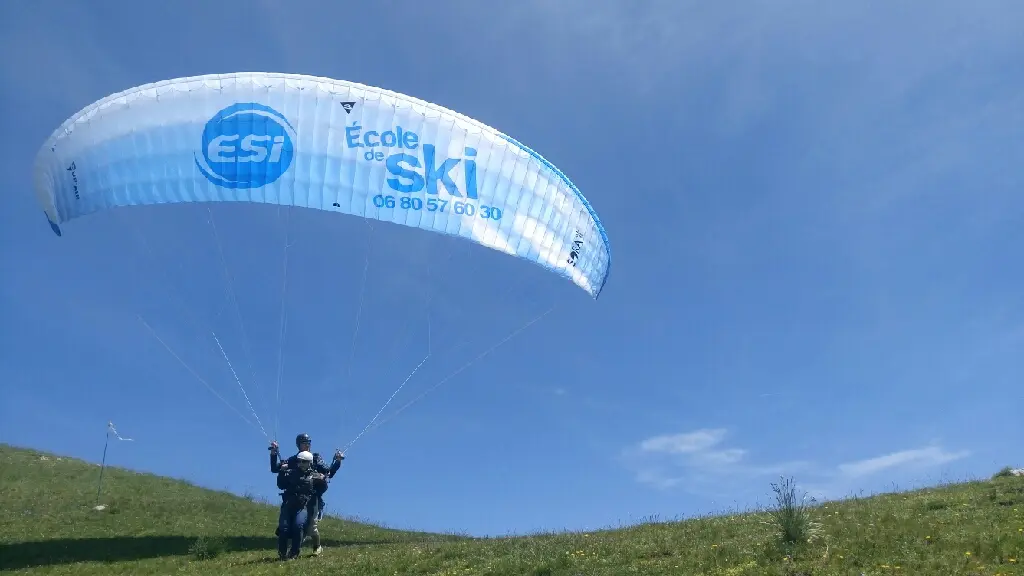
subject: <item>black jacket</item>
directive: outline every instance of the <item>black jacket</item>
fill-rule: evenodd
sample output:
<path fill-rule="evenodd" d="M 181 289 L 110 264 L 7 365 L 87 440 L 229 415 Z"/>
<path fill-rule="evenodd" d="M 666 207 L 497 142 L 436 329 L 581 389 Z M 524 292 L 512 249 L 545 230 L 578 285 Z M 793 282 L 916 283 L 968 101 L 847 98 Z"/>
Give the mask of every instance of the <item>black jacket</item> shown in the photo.
<path fill-rule="evenodd" d="M 325 475 L 329 478 L 333 478 L 340 468 L 341 464 L 340 460 L 334 460 L 329 468 L 319 453 L 314 452 L 311 470 L 318 472 Z M 281 463 L 277 452 L 271 451 L 270 456 L 270 471 L 278 474 L 281 470 Z M 298 462 L 297 455 L 293 455 L 286 460 L 288 470 L 293 470 L 298 468 Z"/>
<path fill-rule="evenodd" d="M 297 468 L 278 471 L 277 484 L 278 488 L 282 490 L 282 499 L 291 509 L 296 511 L 307 506 L 310 501 L 318 501 L 327 489 L 327 481 L 325 475 L 312 469 L 305 471 Z"/>

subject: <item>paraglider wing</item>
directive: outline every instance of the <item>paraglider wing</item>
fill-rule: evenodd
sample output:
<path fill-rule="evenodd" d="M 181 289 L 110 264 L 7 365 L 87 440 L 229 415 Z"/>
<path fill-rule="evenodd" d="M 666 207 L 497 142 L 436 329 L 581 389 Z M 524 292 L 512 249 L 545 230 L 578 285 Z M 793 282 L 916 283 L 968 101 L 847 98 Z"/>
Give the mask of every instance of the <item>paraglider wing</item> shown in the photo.
<path fill-rule="evenodd" d="M 605 284 L 610 264 L 609 239 L 591 206 L 569 179 L 543 157 L 501 132 L 443 107 L 395 92 L 339 80 L 290 74 L 240 73 L 173 79 L 133 88 L 100 100 L 68 119 L 41 147 L 34 169 L 35 190 L 54 232 L 61 234 L 60 225 L 80 216 L 118 206 L 183 202 L 240 201 L 290 205 L 343 213 L 454 235 L 532 262 L 564 276 L 596 298 Z"/>

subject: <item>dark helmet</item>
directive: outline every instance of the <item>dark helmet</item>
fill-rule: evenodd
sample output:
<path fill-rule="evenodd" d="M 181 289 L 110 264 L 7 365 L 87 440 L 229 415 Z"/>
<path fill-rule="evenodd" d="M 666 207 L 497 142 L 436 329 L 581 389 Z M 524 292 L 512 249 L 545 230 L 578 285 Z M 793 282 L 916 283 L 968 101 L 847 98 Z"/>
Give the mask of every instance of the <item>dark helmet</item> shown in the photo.
<path fill-rule="evenodd" d="M 311 439 L 309 435 L 305 433 L 303 433 L 296 436 L 296 446 L 299 447 L 302 443 L 307 443 L 311 444 Z"/>

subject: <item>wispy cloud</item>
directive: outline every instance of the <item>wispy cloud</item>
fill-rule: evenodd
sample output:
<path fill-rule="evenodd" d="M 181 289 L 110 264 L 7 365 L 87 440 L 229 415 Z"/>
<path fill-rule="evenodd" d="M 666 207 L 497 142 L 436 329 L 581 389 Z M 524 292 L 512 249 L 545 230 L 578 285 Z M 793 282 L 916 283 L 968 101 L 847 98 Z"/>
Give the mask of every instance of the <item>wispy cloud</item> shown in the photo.
<path fill-rule="evenodd" d="M 691 487 L 696 484 L 707 483 L 711 486 L 720 485 L 721 478 L 748 479 L 753 477 L 793 472 L 805 468 L 808 464 L 798 461 L 763 465 L 748 461 L 748 450 L 724 443 L 729 430 L 723 428 L 706 428 L 688 432 L 653 436 L 625 449 L 622 455 L 623 461 L 634 471 L 636 481 L 665 490 L 681 484 Z"/>
<path fill-rule="evenodd" d="M 839 496 L 844 492 L 878 481 L 881 475 L 901 477 L 907 473 L 924 471 L 970 456 L 967 450 L 951 451 L 935 445 L 897 451 L 863 459 L 831 464 L 805 460 L 781 462 L 756 462 L 748 449 L 727 444 L 728 429 L 724 428 L 704 428 L 686 432 L 657 435 L 641 440 L 623 450 L 622 461 L 633 471 L 636 482 L 664 490 L 681 487 L 691 491 L 718 492 L 725 490 L 725 485 L 740 487 L 759 477 L 802 474 L 806 489 L 813 495 L 820 498 Z"/>
<path fill-rule="evenodd" d="M 646 439 L 640 443 L 640 449 L 645 452 L 660 452 L 672 454 L 693 453 L 706 450 L 721 442 L 726 433 L 726 429 L 701 429 L 693 432 L 658 436 Z"/>
<path fill-rule="evenodd" d="M 819 499 L 840 498 L 857 491 L 868 490 L 899 482 L 912 480 L 914 474 L 929 472 L 944 465 L 971 456 L 970 450 L 950 451 L 940 446 L 932 445 L 919 448 L 902 450 L 858 460 L 843 462 L 833 467 L 824 469 L 818 474 L 810 476 L 804 486 L 808 493 Z"/>
<path fill-rule="evenodd" d="M 839 475 L 848 478 L 857 478 L 875 474 L 889 469 L 901 467 L 926 467 L 935 466 L 960 459 L 970 455 L 969 451 L 948 452 L 939 447 L 933 446 L 924 448 L 905 450 L 857 461 L 840 464 L 837 468 Z"/>
<path fill-rule="evenodd" d="M 1024 11 L 1008 9 L 1007 4 L 992 2 L 965 3 L 952 0 L 936 0 L 924 11 L 895 3 L 827 3 L 798 0 L 705 3 L 688 0 L 661 0 L 640 5 L 569 0 L 554 2 L 535 1 L 510 3 L 495 24 L 517 25 L 525 19 L 541 30 L 536 39 L 557 56 L 583 47 L 634 84 L 651 85 L 683 80 L 694 83 L 691 74 L 695 68 L 725 70 L 729 94 L 725 106 L 758 113 L 777 95 L 769 69 L 783 63 L 790 68 L 825 63 L 869 69 L 875 77 L 869 88 L 875 93 L 885 91 L 890 97 L 903 97 L 918 83 L 943 69 L 953 69 L 970 61 L 970 54 L 999 51 L 1015 44 Z M 864 95 L 850 93 L 844 97 L 854 99 Z"/>

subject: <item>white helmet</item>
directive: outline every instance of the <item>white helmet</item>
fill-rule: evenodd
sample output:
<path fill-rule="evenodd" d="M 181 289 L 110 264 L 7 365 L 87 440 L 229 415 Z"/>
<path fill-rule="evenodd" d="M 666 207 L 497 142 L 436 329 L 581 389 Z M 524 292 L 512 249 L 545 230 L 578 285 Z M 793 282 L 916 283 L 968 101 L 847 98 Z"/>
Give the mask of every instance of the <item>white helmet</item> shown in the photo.
<path fill-rule="evenodd" d="M 313 462 L 313 455 L 308 451 L 302 451 L 297 454 L 297 459 L 300 466 L 304 464 L 307 466 Z"/>

